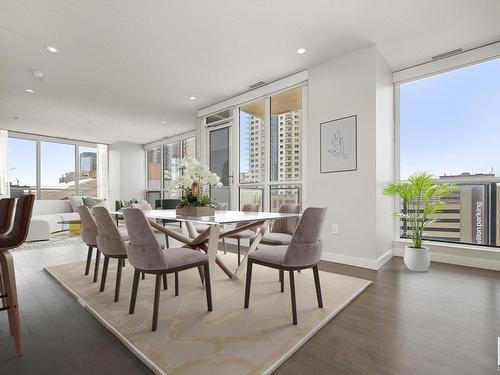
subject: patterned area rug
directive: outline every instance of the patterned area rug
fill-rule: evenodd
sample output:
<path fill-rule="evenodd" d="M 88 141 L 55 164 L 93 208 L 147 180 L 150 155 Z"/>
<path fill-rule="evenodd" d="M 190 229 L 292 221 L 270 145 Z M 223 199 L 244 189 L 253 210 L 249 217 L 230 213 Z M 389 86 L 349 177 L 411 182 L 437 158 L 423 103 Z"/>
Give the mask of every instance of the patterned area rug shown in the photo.
<path fill-rule="evenodd" d="M 37 249 L 43 249 L 47 248 L 65 246 L 78 245 L 83 243 L 81 239 L 80 235 L 70 234 L 69 231 L 62 231 L 60 232 L 52 233 L 49 240 L 43 241 L 39 241 L 25 242 L 23 245 L 13 251 L 19 251 Z M 121 233 L 126 234 L 127 232 L 125 225 L 122 223 L 120 223 L 119 229 Z M 158 237 L 162 244 L 164 243 L 164 236 L 159 233 Z M 172 226 L 172 230 L 179 230 L 178 226 Z"/>
<path fill-rule="evenodd" d="M 13 251 L 18 251 L 38 249 L 43 249 L 53 247 L 67 246 L 74 245 L 82 244 L 81 238 L 79 235 L 71 234 L 67 231 L 61 231 L 63 232 L 52 233 L 50 240 L 42 241 L 38 241 L 26 242 L 22 245 Z"/>
<path fill-rule="evenodd" d="M 296 275 L 298 326 L 292 325 L 288 279 L 285 275 L 285 293 L 280 293 L 278 271 L 254 265 L 250 309 L 243 309 L 244 291 L 244 276 L 239 280 L 230 280 L 217 268 L 214 276 L 213 295 L 214 311 L 207 312 L 205 294 L 196 269 L 179 272 L 180 296 L 174 297 L 173 275 L 169 275 L 169 289 L 161 292 L 161 297 L 158 331 L 152 333 L 151 328 L 154 277 L 150 275 L 140 282 L 135 315 L 129 315 L 128 311 L 133 271 L 130 265 L 125 266 L 122 282 L 120 301 L 113 304 L 115 272 L 115 262 L 110 263 L 107 288 L 103 293 L 99 293 L 99 283 L 92 283 L 91 277 L 83 277 L 84 262 L 48 267 L 47 271 L 76 297 L 97 319 L 117 336 L 123 343 L 157 374 L 267 374 L 272 372 L 369 285 L 369 281 L 332 273 L 320 272 L 324 303 L 323 310 L 317 307 L 312 270 L 306 270 Z M 226 263 L 235 266 L 236 256 L 232 254 L 221 255 Z"/>

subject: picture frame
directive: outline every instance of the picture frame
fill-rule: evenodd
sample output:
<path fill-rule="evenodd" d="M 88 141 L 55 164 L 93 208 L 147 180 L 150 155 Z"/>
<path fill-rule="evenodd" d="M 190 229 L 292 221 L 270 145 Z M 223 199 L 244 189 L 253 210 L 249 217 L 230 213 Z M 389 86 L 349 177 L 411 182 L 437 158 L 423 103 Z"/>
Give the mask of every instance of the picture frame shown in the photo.
<path fill-rule="evenodd" d="M 352 115 L 320 123 L 320 173 L 329 173 L 357 171 L 357 115 Z"/>

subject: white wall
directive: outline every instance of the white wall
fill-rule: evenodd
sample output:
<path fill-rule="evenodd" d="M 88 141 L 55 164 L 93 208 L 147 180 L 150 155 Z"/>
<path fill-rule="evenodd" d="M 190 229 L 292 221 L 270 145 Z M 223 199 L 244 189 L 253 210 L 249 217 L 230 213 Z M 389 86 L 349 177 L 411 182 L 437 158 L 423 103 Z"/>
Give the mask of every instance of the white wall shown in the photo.
<path fill-rule="evenodd" d="M 393 200 L 383 197 L 382 190 L 386 183 L 393 179 L 394 163 L 394 151 L 393 142 L 394 132 L 392 88 L 392 75 L 375 45 L 310 68 L 308 88 L 309 95 L 308 122 L 307 201 L 309 206 L 324 206 L 329 208 L 322 236 L 325 246 L 325 259 L 364 267 L 377 269 L 392 256 L 392 241 L 394 237 L 394 223 L 391 217 L 393 210 Z M 319 159 L 320 122 L 357 114 L 358 153 L 357 171 L 320 174 Z M 335 235 L 330 232 L 333 223 L 339 224 L 339 234 Z"/>
<path fill-rule="evenodd" d="M 109 150 L 109 194 L 110 208 L 114 208 L 114 202 L 117 200 L 143 199 L 145 186 L 145 160 L 144 151 L 142 145 L 124 142 L 121 142 L 110 145 Z"/>

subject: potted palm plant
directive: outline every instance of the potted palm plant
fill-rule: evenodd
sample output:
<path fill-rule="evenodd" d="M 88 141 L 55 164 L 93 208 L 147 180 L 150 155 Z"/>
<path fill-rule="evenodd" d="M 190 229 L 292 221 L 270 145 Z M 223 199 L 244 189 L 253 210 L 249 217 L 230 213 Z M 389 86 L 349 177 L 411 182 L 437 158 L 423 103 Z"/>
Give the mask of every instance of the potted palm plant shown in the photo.
<path fill-rule="evenodd" d="M 185 157 L 178 163 L 178 176 L 173 182 L 171 190 L 179 190 L 183 193 L 176 210 L 177 215 L 192 216 L 213 216 L 215 212 L 215 203 L 205 192 L 209 186 L 223 187 L 218 175 L 209 171 L 207 166 L 201 163 L 193 157 Z"/>
<path fill-rule="evenodd" d="M 445 208 L 446 204 L 440 200 L 442 197 L 450 195 L 457 190 L 457 186 L 453 184 L 438 184 L 432 175 L 426 172 L 418 172 L 409 177 L 407 181 L 398 181 L 390 184 L 384 189 L 384 194 L 388 196 L 397 196 L 404 202 L 404 210 L 394 214 L 404 220 L 409 238 L 412 240 L 412 244 L 406 246 L 404 256 L 404 262 L 407 268 L 413 271 L 418 271 L 423 272 L 427 271 L 430 265 L 429 251 L 428 248 L 422 245 L 423 234 L 426 228 L 436 220 L 434 216 Z"/>

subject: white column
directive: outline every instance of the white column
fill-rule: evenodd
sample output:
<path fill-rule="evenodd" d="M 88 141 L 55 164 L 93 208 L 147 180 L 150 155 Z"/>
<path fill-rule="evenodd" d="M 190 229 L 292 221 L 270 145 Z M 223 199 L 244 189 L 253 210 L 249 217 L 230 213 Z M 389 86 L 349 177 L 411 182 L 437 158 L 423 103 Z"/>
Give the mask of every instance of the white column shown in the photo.
<path fill-rule="evenodd" d="M 9 170 L 7 157 L 8 141 L 8 132 L 5 130 L 0 130 L 0 197 L 7 197 L 10 195 L 9 178 Z"/>
<path fill-rule="evenodd" d="M 104 199 L 108 200 L 108 146 L 103 144 L 97 144 L 97 198 Z"/>

